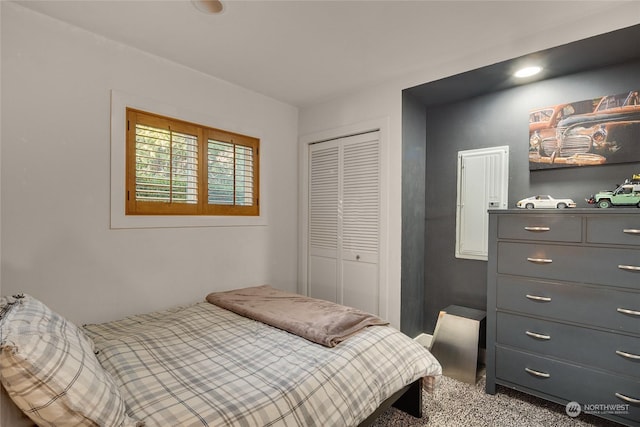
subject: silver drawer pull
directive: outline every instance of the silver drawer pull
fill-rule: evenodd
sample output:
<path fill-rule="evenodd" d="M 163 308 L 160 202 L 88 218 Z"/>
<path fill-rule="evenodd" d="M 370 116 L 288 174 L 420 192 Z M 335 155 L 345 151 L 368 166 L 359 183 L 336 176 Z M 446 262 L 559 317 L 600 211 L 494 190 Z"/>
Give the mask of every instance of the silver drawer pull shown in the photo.
<path fill-rule="evenodd" d="M 640 271 L 640 266 L 624 265 L 618 265 L 618 268 L 623 270 L 632 271 Z"/>
<path fill-rule="evenodd" d="M 640 235 L 640 229 L 623 229 L 623 233 L 629 234 Z"/>
<path fill-rule="evenodd" d="M 552 259 L 536 258 L 527 257 L 527 261 L 534 263 L 552 263 L 553 261 Z"/>
<path fill-rule="evenodd" d="M 636 316 L 640 316 L 640 311 L 638 311 L 622 308 L 617 308 L 617 310 L 619 313 L 631 315 Z"/>
<path fill-rule="evenodd" d="M 527 231 L 536 232 L 543 232 L 550 231 L 550 227 L 538 226 L 526 226 L 523 228 Z"/>
<path fill-rule="evenodd" d="M 550 302 L 551 300 L 551 298 L 549 297 L 545 297 L 527 294 L 526 293 L 525 297 L 531 300 L 543 302 Z"/>
<path fill-rule="evenodd" d="M 525 371 L 530 374 L 538 377 L 545 378 L 550 378 L 551 375 L 547 373 L 534 370 L 529 368 L 525 368 Z"/>
<path fill-rule="evenodd" d="M 640 403 L 640 399 L 635 399 L 622 394 L 617 392 L 616 391 L 615 396 L 627 402 L 634 404 L 638 404 Z"/>
<path fill-rule="evenodd" d="M 622 351 L 618 350 L 616 350 L 616 354 L 621 356 L 625 358 L 636 360 L 640 360 L 640 355 L 638 355 Z"/>
<path fill-rule="evenodd" d="M 528 331 L 525 331 L 526 335 L 530 336 L 530 337 L 542 340 L 549 340 L 552 338 L 548 335 L 546 335 Z"/>

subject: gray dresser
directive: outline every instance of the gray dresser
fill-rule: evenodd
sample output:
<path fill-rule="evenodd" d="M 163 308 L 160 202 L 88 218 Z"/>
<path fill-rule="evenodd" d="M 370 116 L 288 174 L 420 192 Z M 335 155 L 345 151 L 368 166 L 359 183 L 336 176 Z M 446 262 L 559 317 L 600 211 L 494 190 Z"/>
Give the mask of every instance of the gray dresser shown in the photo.
<path fill-rule="evenodd" d="M 497 383 L 559 403 L 579 402 L 582 410 L 631 426 L 640 426 L 640 209 L 594 209 L 537 210 L 510 210 L 490 211 L 487 305 L 487 372 L 486 393 L 495 394 Z"/>

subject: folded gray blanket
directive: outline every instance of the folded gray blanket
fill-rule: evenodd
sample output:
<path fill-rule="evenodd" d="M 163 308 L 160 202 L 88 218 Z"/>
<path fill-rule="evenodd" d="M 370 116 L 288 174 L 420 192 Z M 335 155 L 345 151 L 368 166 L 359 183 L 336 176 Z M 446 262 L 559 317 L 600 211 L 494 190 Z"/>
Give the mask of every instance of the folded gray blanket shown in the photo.
<path fill-rule="evenodd" d="M 209 293 L 206 297 L 206 301 L 241 315 L 267 324 L 297 335 L 316 343 L 329 347 L 333 347 L 364 328 L 369 326 L 380 325 L 385 325 L 389 323 L 371 314 L 356 309 L 331 302 L 286 292 L 265 285 L 263 286 L 245 288 L 224 292 Z"/>

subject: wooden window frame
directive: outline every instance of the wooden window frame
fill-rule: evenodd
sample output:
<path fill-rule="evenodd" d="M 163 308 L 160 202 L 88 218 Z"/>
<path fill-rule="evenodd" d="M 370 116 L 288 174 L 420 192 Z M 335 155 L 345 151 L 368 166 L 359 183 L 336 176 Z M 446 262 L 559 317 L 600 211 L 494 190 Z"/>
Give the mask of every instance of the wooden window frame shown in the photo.
<path fill-rule="evenodd" d="M 185 216 L 192 215 L 215 216 L 259 216 L 259 190 L 259 147 L 260 139 L 227 131 L 213 128 L 131 108 L 126 108 L 126 142 L 125 215 L 172 215 Z M 166 128 L 180 132 L 187 133 L 196 137 L 198 149 L 197 160 L 197 203 L 182 203 L 136 200 L 136 127 L 138 123 L 160 128 Z M 250 205 L 244 205 L 236 204 L 235 192 L 232 204 L 209 204 L 208 199 L 208 144 L 209 140 L 232 144 L 235 152 L 235 146 L 249 147 L 252 153 L 252 196 Z M 234 158 L 234 172 L 236 163 Z"/>

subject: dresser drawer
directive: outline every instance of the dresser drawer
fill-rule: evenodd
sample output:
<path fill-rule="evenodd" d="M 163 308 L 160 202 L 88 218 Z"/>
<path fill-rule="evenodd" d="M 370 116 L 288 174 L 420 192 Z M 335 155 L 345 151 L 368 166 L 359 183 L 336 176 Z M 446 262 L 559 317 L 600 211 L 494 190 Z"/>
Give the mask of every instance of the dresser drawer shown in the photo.
<path fill-rule="evenodd" d="M 586 241 L 590 243 L 616 244 L 635 245 L 640 246 L 640 209 L 637 215 L 609 215 L 598 217 L 587 217 L 587 224 Z"/>
<path fill-rule="evenodd" d="M 621 396 L 633 399 L 640 399 L 640 380 L 601 372 L 576 365 L 565 363 L 524 352 L 497 346 L 496 351 L 496 377 L 500 380 L 520 385 L 566 401 L 574 401 L 584 404 L 623 405 L 626 413 L 617 415 L 633 422 L 640 422 L 640 405 L 630 403 L 616 396 L 616 392 Z"/>
<path fill-rule="evenodd" d="M 498 308 L 537 316 L 569 321 L 581 324 L 598 326 L 615 330 L 636 333 L 640 333 L 640 293 L 622 291 L 606 287 L 586 286 L 546 281 L 509 276 L 497 276 L 496 304 Z"/>
<path fill-rule="evenodd" d="M 519 239 L 538 241 L 577 242 L 582 242 L 582 218 L 578 216 L 558 215 L 525 215 L 504 215 L 498 217 L 498 238 L 503 239 Z"/>
<path fill-rule="evenodd" d="M 553 245 L 506 242 L 498 242 L 498 273 L 541 278 L 633 288 L 640 289 L 640 249 L 626 249 Z"/>
<path fill-rule="evenodd" d="M 533 318 L 505 313 L 497 313 L 497 343 L 533 352 L 539 354 L 563 359 L 622 374 L 637 377 L 640 381 L 640 338 L 619 334 L 606 332 Z"/>

